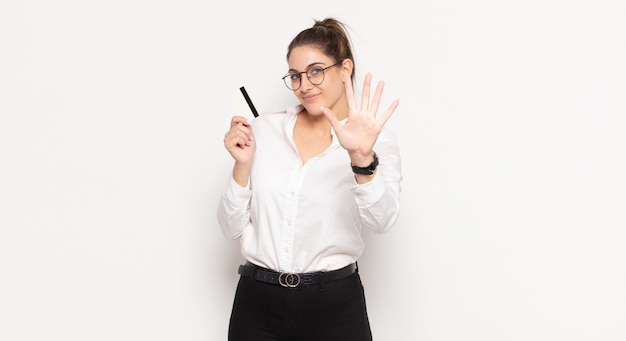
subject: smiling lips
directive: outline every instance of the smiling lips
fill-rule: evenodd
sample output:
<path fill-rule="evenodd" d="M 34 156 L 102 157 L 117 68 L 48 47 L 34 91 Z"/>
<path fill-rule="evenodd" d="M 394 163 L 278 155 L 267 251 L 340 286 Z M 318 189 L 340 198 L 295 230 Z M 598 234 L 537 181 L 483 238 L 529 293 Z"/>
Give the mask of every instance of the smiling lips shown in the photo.
<path fill-rule="evenodd" d="M 317 94 L 314 94 L 316 95 L 308 95 L 302 96 L 303 99 L 308 102 L 311 102 L 318 98 L 321 95 Z"/>

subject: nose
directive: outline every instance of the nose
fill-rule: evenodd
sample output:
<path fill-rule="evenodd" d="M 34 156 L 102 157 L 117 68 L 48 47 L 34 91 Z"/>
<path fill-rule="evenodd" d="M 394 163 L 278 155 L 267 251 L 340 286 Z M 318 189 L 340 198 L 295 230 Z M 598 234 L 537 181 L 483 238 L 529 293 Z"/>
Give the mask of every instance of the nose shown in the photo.
<path fill-rule="evenodd" d="M 305 92 L 311 89 L 315 86 L 311 81 L 308 76 L 304 75 L 306 76 L 301 77 L 301 83 L 300 90 Z"/>

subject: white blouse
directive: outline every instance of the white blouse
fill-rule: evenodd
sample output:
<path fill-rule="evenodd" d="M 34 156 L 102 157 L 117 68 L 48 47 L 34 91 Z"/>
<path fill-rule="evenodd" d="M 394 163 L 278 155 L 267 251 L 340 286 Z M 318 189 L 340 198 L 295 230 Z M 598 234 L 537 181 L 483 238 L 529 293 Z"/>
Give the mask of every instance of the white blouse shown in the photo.
<path fill-rule="evenodd" d="M 401 161 L 396 137 L 384 127 L 373 149 L 380 159 L 375 177 L 367 184 L 357 184 L 351 169 L 347 151 L 341 147 L 333 130 L 331 145 L 322 153 L 312 158 L 303 165 L 298 153 L 293 137 L 296 118 L 302 107 L 298 105 L 278 112 L 264 113 L 250 121 L 257 146 L 247 187 L 240 186 L 231 178 L 217 208 L 218 222 L 226 238 L 233 239 L 240 238 L 242 255 L 249 261 L 258 265 L 278 271 L 293 272 L 310 272 L 335 270 L 356 261 L 363 252 L 364 244 L 361 234 L 363 226 L 377 233 L 386 232 L 395 224 L 399 213 L 399 200 L 401 176 Z"/>

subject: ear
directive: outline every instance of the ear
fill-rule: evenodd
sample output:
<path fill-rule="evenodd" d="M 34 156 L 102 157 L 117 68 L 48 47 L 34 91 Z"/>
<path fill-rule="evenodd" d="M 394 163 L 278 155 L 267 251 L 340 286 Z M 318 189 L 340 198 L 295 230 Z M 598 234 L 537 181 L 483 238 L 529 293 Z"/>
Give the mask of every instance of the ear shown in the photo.
<path fill-rule="evenodd" d="M 349 78 L 351 78 L 352 72 L 354 68 L 354 64 L 352 60 L 348 58 L 347 58 L 343 60 L 341 65 L 343 73 L 348 75 Z"/>

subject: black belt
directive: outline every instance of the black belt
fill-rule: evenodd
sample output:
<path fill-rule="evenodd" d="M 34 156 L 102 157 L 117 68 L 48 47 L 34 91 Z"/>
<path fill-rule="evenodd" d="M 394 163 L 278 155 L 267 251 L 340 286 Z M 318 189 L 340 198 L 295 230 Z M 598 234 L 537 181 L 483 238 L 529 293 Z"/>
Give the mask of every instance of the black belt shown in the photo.
<path fill-rule="evenodd" d="M 301 273 L 278 272 L 262 267 L 258 266 L 250 262 L 246 262 L 246 264 L 239 266 L 238 273 L 243 276 L 253 278 L 262 282 L 278 285 L 285 287 L 294 288 L 300 286 L 311 286 L 344 278 L 349 276 L 357 271 L 357 265 L 354 263 L 340 269 L 326 272 Z"/>

